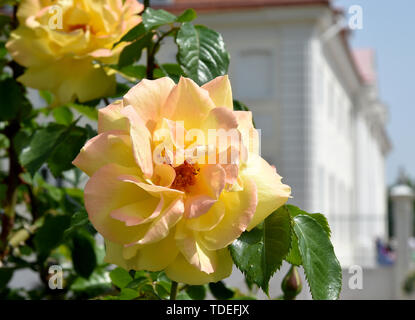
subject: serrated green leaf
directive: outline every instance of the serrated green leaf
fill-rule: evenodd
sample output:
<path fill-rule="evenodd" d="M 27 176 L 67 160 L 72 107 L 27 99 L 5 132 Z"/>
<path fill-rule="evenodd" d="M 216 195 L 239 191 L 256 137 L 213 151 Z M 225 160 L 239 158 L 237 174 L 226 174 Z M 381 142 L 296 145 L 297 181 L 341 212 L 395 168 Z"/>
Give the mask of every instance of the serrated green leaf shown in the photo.
<path fill-rule="evenodd" d="M 296 216 L 301 214 L 310 216 L 317 221 L 328 234 L 330 238 L 331 231 L 327 220 L 323 214 L 317 213 L 308 213 L 304 211 L 293 205 L 284 205 L 290 213 L 291 217 L 293 218 Z M 289 253 L 285 259 L 288 263 L 298 266 L 302 264 L 302 260 L 300 252 L 298 246 L 298 237 L 294 234 L 292 238 L 291 248 Z"/>
<path fill-rule="evenodd" d="M 114 285 L 121 289 L 125 287 L 133 280 L 129 273 L 125 269 L 118 267 L 116 268 L 110 272 L 110 277 Z"/>
<path fill-rule="evenodd" d="M 202 26 L 194 26 L 188 22 L 184 22 L 176 36 L 176 42 L 178 46 L 177 60 L 186 74 L 197 83 L 201 85 L 217 77 L 227 73 L 229 64 L 229 55 L 225 48 L 225 44 L 221 35 L 215 31 Z"/>
<path fill-rule="evenodd" d="M 188 22 L 192 21 L 197 18 L 197 15 L 195 10 L 190 8 L 190 9 L 185 10 L 184 12 L 177 17 L 176 21 L 184 23 L 184 22 Z"/>
<path fill-rule="evenodd" d="M 160 9 L 156 10 L 148 7 L 142 15 L 142 23 L 147 31 L 149 31 L 159 27 L 167 24 L 174 23 L 176 20 L 176 16 L 162 9 Z"/>
<path fill-rule="evenodd" d="M 325 300 L 338 299 L 341 290 L 342 280 L 342 271 L 339 263 L 335 255 L 334 250 L 327 233 L 317 221 L 308 215 L 300 215 L 294 216 L 294 230 L 298 238 L 299 249 L 302 259 L 302 263 L 310 289 L 313 299 L 320 300 Z"/>
<path fill-rule="evenodd" d="M 255 228 L 249 232 L 245 232 L 229 247 L 234 263 L 245 275 L 250 280 L 257 284 L 264 292 L 268 294 L 268 287 L 270 278 L 280 267 L 284 258 L 285 258 L 289 251 L 291 243 L 291 218 L 286 208 L 281 207 L 265 219 L 263 226 Z"/>

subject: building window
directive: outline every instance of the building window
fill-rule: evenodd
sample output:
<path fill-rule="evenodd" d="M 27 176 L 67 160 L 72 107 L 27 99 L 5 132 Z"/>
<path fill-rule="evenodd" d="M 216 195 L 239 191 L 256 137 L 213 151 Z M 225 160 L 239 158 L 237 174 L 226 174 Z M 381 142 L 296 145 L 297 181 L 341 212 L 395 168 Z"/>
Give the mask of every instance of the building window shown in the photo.
<path fill-rule="evenodd" d="M 273 90 L 273 66 L 272 53 L 268 50 L 247 50 L 241 52 L 237 58 L 237 61 L 233 79 L 235 95 L 236 99 L 259 99 L 270 98 L 275 90 Z"/>

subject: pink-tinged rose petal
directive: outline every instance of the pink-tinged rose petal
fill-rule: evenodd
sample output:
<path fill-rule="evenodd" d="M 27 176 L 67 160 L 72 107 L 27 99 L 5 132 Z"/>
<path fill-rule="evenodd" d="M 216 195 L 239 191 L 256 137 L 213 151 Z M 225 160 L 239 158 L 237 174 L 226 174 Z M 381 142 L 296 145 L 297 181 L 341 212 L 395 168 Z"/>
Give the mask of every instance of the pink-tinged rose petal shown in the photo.
<path fill-rule="evenodd" d="M 115 210 L 111 212 L 110 216 L 115 219 L 125 222 L 126 226 L 132 226 L 145 224 L 152 221 L 159 216 L 162 210 L 164 203 L 163 197 L 159 198 L 150 197 L 150 198 L 131 204 Z"/>
<path fill-rule="evenodd" d="M 135 86 L 130 89 L 124 97 L 124 104 L 133 106 L 137 113 L 150 131 L 153 131 L 157 123 L 160 119 L 160 110 L 164 106 L 171 91 L 175 85 L 174 81 L 167 77 L 155 80 L 151 80 L 143 79 Z"/>
<path fill-rule="evenodd" d="M 227 248 L 216 251 L 218 264 L 216 268 L 215 272 L 209 274 L 199 270 L 198 268 L 192 265 L 186 260 L 182 254 L 179 254 L 176 258 L 165 270 L 166 275 L 172 280 L 178 282 L 186 283 L 192 285 L 202 285 L 211 282 L 216 282 L 228 277 L 231 273 L 233 264 L 232 259 Z"/>
<path fill-rule="evenodd" d="M 97 231 L 110 241 L 122 244 L 129 243 L 137 241 L 143 237 L 146 231 L 145 226 L 139 226 L 127 227 L 124 222 L 114 219 L 110 215 L 111 212 L 126 205 L 147 199 L 150 195 L 140 188 L 133 184 L 122 181 L 118 177 L 122 175 L 133 175 L 138 171 L 114 164 L 107 164 L 96 171 L 86 184 L 84 192 L 85 207 L 87 211 L 90 220 Z"/>
<path fill-rule="evenodd" d="M 124 108 L 121 112 L 124 115 L 129 119 L 130 129 L 130 134 L 133 146 L 134 156 L 138 165 L 141 169 L 143 173 L 147 178 L 151 178 L 153 174 L 153 165 L 151 148 L 150 139 L 150 134 L 147 128 L 144 124 L 142 120 L 139 116 L 135 111 L 133 107 L 129 105 Z"/>
<path fill-rule="evenodd" d="M 209 211 L 209 210 L 212 206 L 217 200 L 211 198 L 211 197 L 204 195 L 196 195 L 198 196 L 193 196 L 186 199 L 185 206 L 185 211 L 184 216 L 189 219 L 197 218 L 198 217 L 204 214 Z"/>
<path fill-rule="evenodd" d="M 289 186 L 285 185 L 281 182 L 281 176 L 278 175 L 275 169 L 270 166 L 264 159 L 255 154 L 250 153 L 248 157 L 248 161 L 245 168 L 241 174 L 242 177 L 253 180 L 257 188 L 258 200 L 258 205 L 254 216 L 247 229 L 249 231 L 262 221 L 269 215 L 285 203 L 290 196 L 291 190 Z"/>
<path fill-rule="evenodd" d="M 206 90 L 201 88 L 192 80 L 187 78 L 181 77 L 178 84 L 173 89 L 166 102 L 165 106 L 161 111 L 163 117 L 176 121 L 184 121 L 184 127 L 188 130 L 192 128 L 199 128 L 211 109 L 215 108 L 215 105 L 209 96 L 209 94 Z"/>
<path fill-rule="evenodd" d="M 233 103 L 232 92 L 230 83 L 229 79 L 227 75 L 218 77 L 203 85 L 202 88 L 206 89 L 209 93 L 210 97 L 213 101 L 217 107 L 225 107 L 233 111 Z"/>
<path fill-rule="evenodd" d="M 221 165 L 215 164 L 202 165 L 197 176 L 196 184 L 190 188 L 190 195 L 204 195 L 208 196 L 212 199 L 218 199 L 218 198 L 225 186 L 225 182 L 226 174 L 224 170 Z"/>
<path fill-rule="evenodd" d="M 238 123 L 237 118 L 234 112 L 227 108 L 222 107 L 218 107 L 211 110 L 208 115 L 205 119 L 201 128 L 205 130 L 210 129 L 222 129 L 226 130 L 235 129 L 238 127 Z"/>
<path fill-rule="evenodd" d="M 223 218 L 225 214 L 225 207 L 223 203 L 217 200 L 206 213 L 196 218 L 186 220 L 186 227 L 187 227 L 195 231 L 208 231 L 214 228 L 220 223 Z"/>
<path fill-rule="evenodd" d="M 225 214 L 221 222 L 216 227 L 209 231 L 201 232 L 201 240 L 206 248 L 210 250 L 217 250 L 226 247 L 241 235 L 246 229 L 253 217 L 257 206 L 257 195 L 255 183 L 252 180 L 244 179 L 243 184 L 243 190 L 238 192 L 224 192 L 219 200 L 225 204 Z"/>
<path fill-rule="evenodd" d="M 110 163 L 114 163 L 126 167 L 134 167 L 136 166 L 133 155 L 131 141 L 129 135 L 124 131 L 107 131 L 96 136 L 88 141 L 77 156 L 72 163 L 87 174 L 87 175 L 92 176 L 94 172 L 104 165 Z"/>
<path fill-rule="evenodd" d="M 241 132 L 243 144 L 246 148 L 245 153 L 251 152 L 259 155 L 260 148 L 260 144 L 258 131 L 254 128 L 252 120 L 252 113 L 249 111 L 234 111 L 238 121 L 238 130 Z"/>
<path fill-rule="evenodd" d="M 172 201 L 170 205 L 152 222 L 147 231 L 145 235 L 139 240 L 135 242 L 129 244 L 126 246 L 130 246 L 138 244 L 141 245 L 153 243 L 159 241 L 164 238 L 169 234 L 169 230 L 182 218 L 184 211 L 184 204 L 182 199 L 179 198 Z"/>
<path fill-rule="evenodd" d="M 138 186 L 147 192 L 151 195 L 155 197 L 161 197 L 161 195 L 172 198 L 173 197 L 175 198 L 179 196 L 183 196 L 184 192 L 177 190 L 161 186 L 153 185 L 147 183 L 135 176 L 127 175 L 117 177 L 122 181 L 123 181 L 134 184 Z"/>
<path fill-rule="evenodd" d="M 98 133 L 102 133 L 106 131 L 114 130 L 118 130 L 129 131 L 129 126 L 128 119 L 120 112 L 123 108 L 123 104 L 122 100 L 117 100 L 119 101 L 114 102 L 106 107 L 98 110 Z"/>

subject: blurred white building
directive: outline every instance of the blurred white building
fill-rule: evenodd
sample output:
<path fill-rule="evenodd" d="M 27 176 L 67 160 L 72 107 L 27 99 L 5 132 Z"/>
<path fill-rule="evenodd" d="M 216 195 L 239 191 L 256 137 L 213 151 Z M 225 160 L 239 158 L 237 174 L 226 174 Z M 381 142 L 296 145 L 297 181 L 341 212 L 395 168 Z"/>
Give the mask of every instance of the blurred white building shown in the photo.
<path fill-rule="evenodd" d="M 273 164 L 293 191 L 293 203 L 310 212 L 322 212 L 328 217 L 332 230 L 334 246 L 343 267 L 356 264 L 366 267 L 373 267 L 376 263 L 375 238 L 387 236 L 385 165 L 385 158 L 390 148 L 390 144 L 385 129 L 387 110 L 380 100 L 377 88 L 374 53 L 370 50 L 351 51 L 348 42 L 348 33 L 340 23 L 343 13 L 332 7 L 329 0 L 166 0 L 152 2 L 169 11 L 180 12 L 192 6 L 198 13 L 197 22 L 211 27 L 222 34 L 231 56 L 230 75 L 234 96 L 248 105 L 253 112 L 256 124 L 262 131 L 262 156 Z M 163 62 L 174 61 L 176 52 L 172 49 L 161 58 Z"/>

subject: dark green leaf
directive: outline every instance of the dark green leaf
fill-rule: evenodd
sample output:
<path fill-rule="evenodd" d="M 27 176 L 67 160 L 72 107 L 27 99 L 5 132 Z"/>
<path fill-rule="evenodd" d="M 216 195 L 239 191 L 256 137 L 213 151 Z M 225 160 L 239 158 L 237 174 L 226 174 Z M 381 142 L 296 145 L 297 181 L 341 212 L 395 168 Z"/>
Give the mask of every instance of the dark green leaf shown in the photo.
<path fill-rule="evenodd" d="M 142 17 L 143 21 L 142 22 L 146 30 L 149 31 L 163 25 L 174 23 L 176 20 L 176 16 L 166 11 L 161 9 L 157 10 L 151 8 L 147 8 L 143 14 Z"/>
<path fill-rule="evenodd" d="M 192 300 L 204 300 L 206 296 L 206 290 L 205 286 L 201 285 L 191 285 L 186 288 L 186 292 Z"/>
<path fill-rule="evenodd" d="M 179 22 L 188 22 L 192 21 L 197 18 L 197 15 L 194 9 L 186 9 L 181 15 L 177 17 L 176 21 Z"/>
<path fill-rule="evenodd" d="M 131 29 L 117 42 L 113 45 L 113 47 L 117 46 L 119 43 L 124 42 L 128 42 L 133 41 L 143 36 L 146 32 L 146 31 L 143 24 L 141 23 Z"/>
<path fill-rule="evenodd" d="M 342 282 L 342 271 L 339 263 L 335 255 L 334 250 L 327 233 L 317 221 L 308 215 L 298 215 L 294 217 L 294 230 L 298 238 L 299 250 L 302 257 L 302 263 L 310 289 L 313 299 L 321 300 L 332 299 L 338 299 L 340 293 Z"/>
<path fill-rule="evenodd" d="M 227 73 L 229 64 L 229 55 L 225 48 L 225 44 L 221 35 L 215 31 L 202 26 L 194 26 L 190 23 L 186 22 L 181 27 L 176 36 L 176 42 L 178 46 L 178 50 L 177 59 L 185 73 L 198 84 L 201 85 L 217 77 Z"/>
<path fill-rule="evenodd" d="M 72 239 L 73 243 L 72 252 L 72 260 L 75 271 L 82 277 L 86 279 L 90 277 L 94 270 L 97 264 L 97 258 L 95 253 L 94 244 L 94 240 L 91 235 L 85 232 L 76 232 Z"/>
<path fill-rule="evenodd" d="M 47 162 L 49 168 L 55 177 L 61 176 L 62 172 L 73 168 L 72 162 L 75 158 L 85 143 L 87 139 L 88 134 L 86 130 L 80 127 L 74 127 L 69 133 L 65 135 L 57 146 L 53 151 Z"/>
<path fill-rule="evenodd" d="M 74 281 L 70 288 L 74 292 L 78 295 L 82 296 L 82 297 L 86 296 L 86 298 L 93 297 L 104 293 L 109 291 L 112 287 L 111 280 L 109 276 L 107 271 L 103 268 L 96 268 L 92 275 L 87 279 L 79 277 Z"/>
<path fill-rule="evenodd" d="M 209 288 L 212 294 L 216 299 L 221 300 L 225 300 L 230 299 L 234 296 L 235 292 L 226 287 L 224 283 L 221 281 L 218 282 L 214 283 L 213 282 L 209 283 Z"/>
<path fill-rule="evenodd" d="M 40 261 L 43 261 L 49 255 L 50 251 L 58 246 L 61 242 L 63 238 L 63 232 L 68 228 L 70 221 L 70 217 L 63 215 L 53 215 L 49 214 L 45 216 L 43 225 L 36 231 L 34 238 L 34 243 L 37 250 Z"/>
<path fill-rule="evenodd" d="M 13 275 L 15 269 L 13 268 L 7 268 L 3 267 L 1 268 L 0 269 L 0 290 L 5 287 L 6 287 L 7 284 L 11 279 Z"/>
<path fill-rule="evenodd" d="M 133 42 L 125 47 L 122 51 L 119 58 L 118 64 L 118 68 L 122 68 L 126 66 L 130 65 L 137 61 L 141 59 L 142 50 L 148 45 L 151 40 L 151 34 L 148 34 L 148 35 L 140 39 Z"/>
<path fill-rule="evenodd" d="M 58 145 L 64 140 L 71 130 L 72 126 L 68 127 L 56 124 L 52 124 L 47 127 L 37 130 L 32 139 L 28 147 L 24 149 L 20 157 L 21 164 L 26 168 L 29 173 L 33 176 L 34 174 L 49 157 L 53 152 Z"/>
<path fill-rule="evenodd" d="M 29 103 L 25 97 L 23 92 L 19 84 L 12 78 L 9 77 L 4 79 L 0 80 L 0 121 L 6 121 L 11 120 L 17 117 L 23 113 L 26 114 L 28 108 L 30 109 Z"/>
<path fill-rule="evenodd" d="M 118 267 L 116 268 L 110 272 L 110 277 L 114 285 L 121 289 L 125 287 L 133 280 L 129 273 L 129 272 L 122 268 Z"/>
<path fill-rule="evenodd" d="M 282 207 L 265 219 L 263 226 L 255 228 L 249 232 L 245 232 L 229 247 L 234 262 L 239 269 L 252 281 L 262 288 L 264 292 L 268 294 L 269 281 L 271 277 L 280 267 L 284 258 L 285 258 L 289 251 L 291 243 L 291 218 L 286 208 Z"/>

